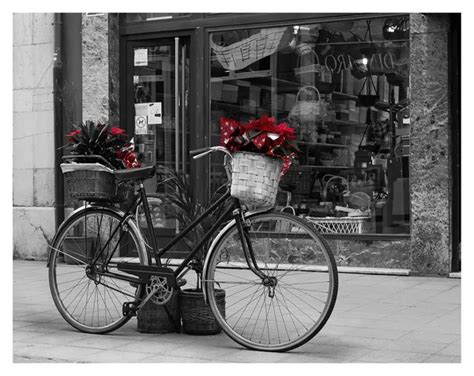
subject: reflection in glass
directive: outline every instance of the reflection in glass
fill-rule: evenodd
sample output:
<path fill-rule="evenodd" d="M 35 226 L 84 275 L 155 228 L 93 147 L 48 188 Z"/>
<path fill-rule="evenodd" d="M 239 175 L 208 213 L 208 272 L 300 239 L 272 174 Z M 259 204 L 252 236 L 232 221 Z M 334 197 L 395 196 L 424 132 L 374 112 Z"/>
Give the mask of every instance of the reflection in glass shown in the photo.
<path fill-rule="evenodd" d="M 275 117 L 277 122 L 287 122 L 296 129 L 301 152 L 296 163 L 281 182 L 282 192 L 278 202 L 280 208 L 289 203 L 298 214 L 307 216 L 325 233 L 410 233 L 409 216 L 408 165 L 410 136 L 409 95 L 409 28 L 408 17 L 363 19 L 359 20 L 215 32 L 210 34 L 210 103 L 211 145 L 219 144 L 220 118 L 226 117 L 245 122 L 266 115 Z M 226 179 L 220 156 L 212 156 L 211 169 L 211 192 L 215 191 Z"/>

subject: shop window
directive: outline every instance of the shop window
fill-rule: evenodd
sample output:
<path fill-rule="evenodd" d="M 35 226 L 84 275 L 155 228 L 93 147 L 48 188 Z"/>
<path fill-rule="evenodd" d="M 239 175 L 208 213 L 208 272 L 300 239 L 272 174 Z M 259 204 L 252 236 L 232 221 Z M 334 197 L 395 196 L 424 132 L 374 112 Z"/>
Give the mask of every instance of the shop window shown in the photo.
<path fill-rule="evenodd" d="M 277 122 L 286 122 L 297 130 L 298 141 L 301 152 L 288 174 L 282 180 L 277 209 L 290 205 L 297 214 L 306 216 L 325 233 L 348 234 L 390 234 L 410 232 L 409 171 L 410 137 L 409 94 L 409 17 L 390 17 L 326 23 L 294 24 L 284 26 L 216 32 L 210 34 L 210 75 L 209 96 L 211 145 L 219 144 L 220 119 L 225 117 L 244 122 L 266 115 L 274 117 Z M 218 155 L 211 162 L 211 189 L 215 191 L 226 179 Z"/>

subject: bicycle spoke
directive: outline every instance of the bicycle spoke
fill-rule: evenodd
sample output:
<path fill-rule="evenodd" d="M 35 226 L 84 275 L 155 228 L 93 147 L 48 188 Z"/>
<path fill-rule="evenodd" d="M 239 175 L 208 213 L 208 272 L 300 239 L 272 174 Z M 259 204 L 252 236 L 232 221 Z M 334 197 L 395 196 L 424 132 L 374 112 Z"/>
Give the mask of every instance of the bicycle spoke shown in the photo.
<path fill-rule="evenodd" d="M 260 318 L 261 312 L 263 308 L 263 304 L 260 308 L 257 318 L 255 321 L 255 323 L 251 335 L 250 333 L 250 338 L 253 338 L 253 335 L 257 326 L 259 318 Z M 261 293 L 260 298 L 263 297 L 263 300 L 265 300 L 265 292 L 263 289 L 262 295 Z M 259 300 L 260 302 L 260 299 Z"/>
<path fill-rule="evenodd" d="M 241 302 L 245 300 L 250 296 L 254 294 L 252 293 L 248 294 L 248 295 L 241 298 L 240 299 L 240 300 L 234 302 L 230 305 L 227 306 L 228 310 L 229 309 L 235 305 L 240 303 Z M 229 295 L 230 298 L 232 295 Z M 235 294 L 237 293 L 233 294 L 234 295 L 237 295 Z"/>
<path fill-rule="evenodd" d="M 274 304 L 272 303 L 276 302 L 272 299 L 271 305 L 272 305 L 274 317 L 275 318 L 275 322 L 277 331 L 278 340 L 279 342 L 281 341 L 280 336 L 279 328 L 278 325 L 278 321 L 276 315 Z"/>
<path fill-rule="evenodd" d="M 249 302 L 248 304 L 243 307 L 243 308 L 245 312 L 246 307 L 248 307 L 254 300 L 253 296 L 258 292 L 259 292 L 259 289 L 256 289 L 255 292 L 254 292 L 243 298 L 239 301 L 234 303 L 230 306 L 227 306 L 227 308 L 230 312 L 230 308 L 241 302 L 249 296 L 252 295 L 252 297 Z M 239 313 L 239 311 L 235 311 L 234 313 L 227 316 L 228 318 L 229 319 L 233 317 L 235 315 Z"/>
<path fill-rule="evenodd" d="M 70 304 L 72 304 L 83 291 L 87 288 L 88 288 L 90 281 L 89 279 L 86 279 L 84 285 L 75 296 L 71 302 Z M 72 290 L 63 298 L 65 301 L 74 290 Z M 85 274 L 84 276 L 84 280 L 86 278 Z M 77 285 L 73 287 L 77 287 L 79 285 Z"/>
<path fill-rule="evenodd" d="M 282 295 L 282 302 L 284 307 L 288 313 L 294 327 L 297 334 L 299 335 L 298 328 L 294 319 L 294 317 L 286 302 L 286 298 Z M 278 297 L 275 298 L 278 300 Z"/>
<path fill-rule="evenodd" d="M 73 289 L 77 288 L 78 286 L 82 284 L 82 283 L 78 283 L 74 285 L 59 292 L 61 293 L 61 294 L 66 292 L 69 291 L 68 294 L 62 299 L 66 300 L 70 293 L 72 293 Z M 86 279 L 86 278 L 85 274 L 80 280 L 80 282 L 85 279 Z M 86 283 L 88 282 L 88 279 L 83 282 Z"/>
<path fill-rule="evenodd" d="M 300 312 L 308 318 L 308 319 L 312 320 L 314 319 L 310 316 L 304 311 L 287 296 L 285 298 L 287 302 L 288 302 Z M 299 300 L 306 305 L 309 305 L 304 300 L 296 296 L 295 297 Z M 322 312 L 318 311 L 316 312 L 320 313 Z M 294 317 L 298 319 L 296 315 Z M 302 325 L 302 322 L 298 320 L 299 321 Z M 282 296 L 284 296 L 283 293 Z"/>
<path fill-rule="evenodd" d="M 115 309 L 115 310 L 119 315 L 123 314 L 121 313 L 123 301 L 120 300 L 115 293 L 114 289 L 113 289 L 110 287 L 104 285 L 104 287 L 109 295 L 111 303 Z"/>
<path fill-rule="evenodd" d="M 83 307 L 82 311 L 80 311 L 79 316 L 80 317 L 82 313 L 82 312 L 86 311 L 88 303 L 92 297 L 92 295 L 90 295 Z M 89 288 L 92 282 L 93 281 L 89 280 L 86 286 L 87 287 L 87 291 L 86 296 L 88 296 L 89 290 Z M 79 300 L 76 305 L 72 311 L 72 315 L 75 312 L 80 302 L 80 300 Z M 69 308 L 68 306 L 67 308 Z"/>
<path fill-rule="evenodd" d="M 262 332 L 260 340 L 260 342 L 262 342 L 263 334 L 265 330 L 265 326 L 266 327 L 269 340 L 270 342 L 270 332 L 268 320 L 268 314 L 270 309 L 271 301 L 267 308 L 267 296 L 265 293 L 264 297 L 265 315 L 265 320 L 264 324 L 262 328 Z"/>
<path fill-rule="evenodd" d="M 282 289 L 287 289 L 285 290 L 296 292 L 294 291 L 300 292 L 307 297 L 314 299 L 323 304 L 327 303 L 326 302 L 325 300 L 322 300 L 318 297 L 312 295 L 305 291 L 303 291 L 299 289 L 289 288 L 285 288 L 284 284 L 280 284 L 279 288 L 280 287 Z M 293 293 L 294 296 L 299 298 L 302 302 L 302 303 L 309 304 L 307 300 L 304 299 L 299 297 Z"/>
<path fill-rule="evenodd" d="M 233 327 L 234 328 L 236 327 L 243 315 L 252 302 L 253 302 L 254 298 L 253 298 L 258 291 L 258 289 L 256 289 L 252 295 L 252 299 L 251 297 L 250 300 L 248 304 L 244 306 L 240 316 L 239 317 L 235 323 Z M 235 315 L 240 311 L 237 311 L 232 314 L 233 315 L 228 316 L 228 319 L 232 318 Z M 229 306 L 228 308 L 230 308 Z"/>
<path fill-rule="evenodd" d="M 288 329 L 286 325 L 286 320 L 284 318 L 283 314 L 281 310 L 280 304 L 278 304 L 278 299 L 279 298 L 275 297 L 275 302 L 277 303 L 278 309 L 280 313 L 281 318 L 282 318 L 283 325 L 284 325 L 288 340 L 290 340 L 290 335 L 288 331 Z"/>
<path fill-rule="evenodd" d="M 263 295 L 259 295 L 258 298 L 258 300 L 254 306 L 254 308 L 250 315 L 249 316 L 247 322 L 244 327 L 245 328 L 246 328 L 252 318 L 254 313 L 257 308 L 257 305 L 260 300 L 262 296 Z M 258 291 L 257 289 L 255 293 L 259 292 Z M 253 299 L 252 300 L 253 302 Z"/>
<path fill-rule="evenodd" d="M 299 291 L 310 297 L 321 301 L 322 302 L 319 298 L 308 293 L 312 292 L 316 292 L 323 293 L 327 294 L 327 291 L 325 289 L 324 291 L 311 289 L 304 289 L 293 287 L 295 285 L 289 285 L 285 283 L 281 282 L 280 281 L 280 286 L 286 286 L 285 288 L 289 290 L 292 290 Z"/>
<path fill-rule="evenodd" d="M 250 283 L 259 283 L 260 281 L 260 279 L 250 280 L 252 279 L 245 278 L 241 278 L 239 279 L 244 279 L 246 281 Z M 219 269 L 219 274 L 223 274 L 229 276 L 235 276 L 232 274 L 223 272 L 222 269 Z"/>

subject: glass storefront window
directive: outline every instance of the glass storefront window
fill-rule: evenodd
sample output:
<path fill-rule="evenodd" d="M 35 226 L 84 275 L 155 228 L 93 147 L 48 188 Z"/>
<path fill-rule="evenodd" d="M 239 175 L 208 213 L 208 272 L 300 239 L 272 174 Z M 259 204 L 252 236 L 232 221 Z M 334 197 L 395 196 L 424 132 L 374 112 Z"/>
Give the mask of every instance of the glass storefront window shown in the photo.
<path fill-rule="evenodd" d="M 285 121 L 297 130 L 300 153 L 289 173 L 282 178 L 277 210 L 289 204 L 297 214 L 306 216 L 316 224 L 322 232 L 342 234 L 365 233 L 393 234 L 410 232 L 410 210 L 408 176 L 410 134 L 409 97 L 409 44 L 408 17 L 392 17 L 326 23 L 294 24 L 284 26 L 216 32 L 210 34 L 210 103 L 211 145 L 219 144 L 220 118 L 225 117 L 244 122 L 266 115 L 274 117 L 277 122 Z M 217 189 L 226 179 L 219 156 L 213 156 L 211 163 L 211 191 Z"/>

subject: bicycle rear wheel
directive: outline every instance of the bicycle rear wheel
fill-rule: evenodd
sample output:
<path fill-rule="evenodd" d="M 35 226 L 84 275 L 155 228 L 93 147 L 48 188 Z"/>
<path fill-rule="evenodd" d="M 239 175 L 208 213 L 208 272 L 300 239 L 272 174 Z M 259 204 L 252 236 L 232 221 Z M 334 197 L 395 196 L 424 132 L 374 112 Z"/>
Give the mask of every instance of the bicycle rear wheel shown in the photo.
<path fill-rule="evenodd" d="M 265 351 L 286 351 L 302 345 L 315 336 L 323 327 L 331 314 L 336 300 L 338 285 L 337 268 L 331 251 L 326 241 L 318 235 L 312 226 L 300 218 L 282 213 L 256 214 L 248 218 L 250 222 L 249 238 L 258 267 L 268 277 L 264 279 L 259 277 L 248 267 L 236 225 L 229 228 L 217 244 L 209 256 L 204 276 L 204 282 L 210 307 L 222 328 L 233 340 L 250 349 Z M 225 314 L 218 309 L 214 291 L 218 289 L 225 291 Z"/>
<path fill-rule="evenodd" d="M 54 239 L 50 256 L 49 271 L 49 281 L 51 293 L 56 307 L 67 322 L 77 329 L 89 333 L 107 333 L 124 325 L 131 318 L 123 315 L 122 308 L 124 302 L 135 302 L 140 298 L 144 288 L 139 282 L 138 278 L 122 272 L 117 269 L 118 262 L 134 262 L 147 265 L 148 261 L 145 249 L 134 224 L 129 220 L 123 225 L 119 227 L 121 216 L 114 210 L 106 208 L 89 207 L 74 214 L 62 225 Z M 103 249 L 94 268 L 91 264 L 93 257 Z"/>

